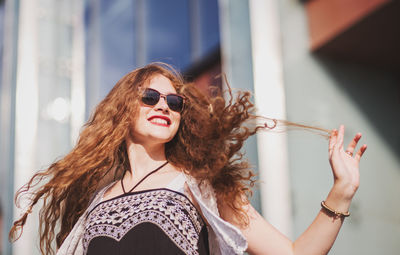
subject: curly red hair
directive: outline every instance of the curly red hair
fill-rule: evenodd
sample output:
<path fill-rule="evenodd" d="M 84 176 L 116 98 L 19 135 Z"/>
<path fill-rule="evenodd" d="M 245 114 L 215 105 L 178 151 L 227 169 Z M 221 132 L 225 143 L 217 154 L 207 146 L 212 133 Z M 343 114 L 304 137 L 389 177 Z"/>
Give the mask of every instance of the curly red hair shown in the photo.
<path fill-rule="evenodd" d="M 43 204 L 39 214 L 40 249 L 43 254 L 53 254 L 52 243 L 56 238 L 57 248 L 61 245 L 87 207 L 94 194 L 112 179 L 119 179 L 129 164 L 125 141 L 130 132 L 138 105 L 140 87 L 144 86 L 156 75 L 160 74 L 170 79 L 179 94 L 184 95 L 186 99 L 180 125 L 176 136 L 166 144 L 166 156 L 169 162 L 183 169 L 185 173 L 194 177 L 200 181 L 209 181 L 216 192 L 218 201 L 222 201 L 233 210 L 241 224 L 248 224 L 248 218 L 242 207 L 248 203 L 247 197 L 251 192 L 251 188 L 254 184 L 254 175 L 247 161 L 243 159 L 240 150 L 245 140 L 265 125 L 257 126 L 254 121 L 257 117 L 253 113 L 254 107 L 250 100 L 250 92 L 239 92 L 234 100 L 231 93 L 228 102 L 221 96 L 209 97 L 203 94 L 192 84 L 186 84 L 178 73 L 164 63 L 154 63 L 133 71 L 124 76 L 97 107 L 90 120 L 86 123 L 76 146 L 63 158 L 50 165 L 47 169 L 37 173 L 16 193 L 16 205 L 23 195 L 30 195 L 30 201 L 28 209 L 21 218 L 15 221 L 10 233 L 10 240 L 18 239 L 32 207 L 42 200 Z M 59 233 L 55 233 L 59 225 Z"/>

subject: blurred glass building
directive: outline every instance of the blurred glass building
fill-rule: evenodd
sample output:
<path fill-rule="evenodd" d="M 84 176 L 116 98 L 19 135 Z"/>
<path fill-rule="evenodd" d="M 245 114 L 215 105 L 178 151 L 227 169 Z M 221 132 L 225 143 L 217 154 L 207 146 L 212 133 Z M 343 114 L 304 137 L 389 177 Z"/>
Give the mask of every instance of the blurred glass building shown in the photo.
<path fill-rule="evenodd" d="M 400 64 L 399 1 L 379 0 L 356 0 L 350 5 L 346 0 L 171 0 L 167 1 L 157 0 L 8 0 L 0 2 L 0 54 L 1 58 L 0 137 L 0 198 L 1 254 L 38 254 L 37 209 L 30 218 L 21 240 L 11 245 L 7 238 L 12 221 L 20 212 L 14 206 L 13 195 L 37 170 L 44 169 L 69 151 L 75 143 L 81 128 L 97 104 L 123 75 L 133 69 L 154 61 L 168 62 L 182 72 L 187 80 L 192 81 L 205 92 L 210 84 L 225 87 L 219 75 L 225 73 L 231 87 L 251 91 L 259 114 L 267 117 L 283 119 L 332 129 L 343 123 L 347 128 L 346 139 L 350 140 L 356 132 L 361 131 L 369 147 L 361 164 L 361 185 L 351 207 L 352 216 L 347 219 L 330 254 L 398 254 L 400 233 L 400 132 Z M 285 132 L 261 132 L 246 143 L 244 150 L 258 175 L 259 183 L 252 198 L 253 205 L 277 228 L 292 239 L 298 237 L 312 221 L 320 209 L 319 204 L 326 196 L 333 182 L 327 156 L 327 141 L 322 137 L 302 131 Z"/>

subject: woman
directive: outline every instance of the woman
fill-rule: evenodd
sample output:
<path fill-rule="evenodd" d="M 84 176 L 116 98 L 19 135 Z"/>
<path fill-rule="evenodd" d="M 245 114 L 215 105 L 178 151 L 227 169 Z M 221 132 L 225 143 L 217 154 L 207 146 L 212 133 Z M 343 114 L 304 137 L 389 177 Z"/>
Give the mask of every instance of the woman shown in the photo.
<path fill-rule="evenodd" d="M 51 244 L 55 237 L 59 254 L 242 254 L 245 250 L 251 254 L 326 254 L 330 249 L 347 214 L 352 199 L 359 185 L 359 161 L 366 148 L 364 144 L 355 154 L 355 148 L 361 136 L 357 134 L 345 151 L 343 147 L 344 126 L 330 132 L 329 157 L 334 177 L 334 184 L 314 222 L 294 243 L 290 241 L 261 217 L 247 200 L 254 182 L 252 172 L 239 151 L 246 139 L 262 128 L 275 128 L 277 123 L 271 127 L 254 125 L 261 118 L 254 115 L 249 93 L 239 93 L 236 100 L 230 99 L 227 104 L 221 96 L 209 98 L 196 90 L 194 86 L 184 83 L 180 76 L 165 64 L 155 63 L 133 71 L 122 78 L 100 104 L 80 135 L 78 143 L 70 153 L 44 171 L 38 173 L 17 193 L 17 198 L 29 192 L 42 180 L 46 182 L 34 190 L 28 210 L 14 225 L 10 232 L 11 239 L 23 227 L 32 207 L 42 198 L 44 203 L 40 213 L 40 246 L 43 254 L 53 253 Z M 288 125 L 295 125 L 289 122 L 279 122 Z"/>

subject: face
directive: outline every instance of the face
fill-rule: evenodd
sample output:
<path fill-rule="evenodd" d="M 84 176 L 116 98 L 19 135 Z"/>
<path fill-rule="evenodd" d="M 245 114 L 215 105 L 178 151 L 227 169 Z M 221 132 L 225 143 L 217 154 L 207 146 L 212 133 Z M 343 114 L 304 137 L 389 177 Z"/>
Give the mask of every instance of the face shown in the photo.
<path fill-rule="evenodd" d="M 134 124 L 132 137 L 134 143 L 149 144 L 164 144 L 172 140 L 178 130 L 181 117 L 180 113 L 170 109 L 168 105 L 165 97 L 161 96 L 158 102 L 153 106 L 145 104 L 140 100 L 139 105 L 138 114 Z M 156 75 L 151 80 L 147 88 L 153 89 L 164 95 L 173 94 L 177 93 L 170 80 L 162 75 Z"/>

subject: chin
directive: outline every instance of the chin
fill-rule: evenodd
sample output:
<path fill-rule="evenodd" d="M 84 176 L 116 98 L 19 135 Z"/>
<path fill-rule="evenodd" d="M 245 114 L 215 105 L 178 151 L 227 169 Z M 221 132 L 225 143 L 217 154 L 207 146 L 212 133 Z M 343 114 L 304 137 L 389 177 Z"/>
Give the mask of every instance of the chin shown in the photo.
<path fill-rule="evenodd" d="M 163 132 L 159 130 L 151 130 L 154 132 L 151 132 L 150 130 L 149 135 L 153 137 L 154 140 L 159 140 L 164 142 L 165 143 L 170 142 L 168 141 L 172 140 L 176 133 L 177 132 L 171 132 L 171 130 L 162 130 L 165 132 Z"/>
<path fill-rule="evenodd" d="M 158 135 L 154 135 L 150 136 L 150 140 L 151 139 L 154 141 L 159 141 L 159 143 L 165 143 L 163 144 L 167 143 L 173 139 L 173 135 L 172 137 L 169 135 L 164 136 L 159 134 Z"/>

